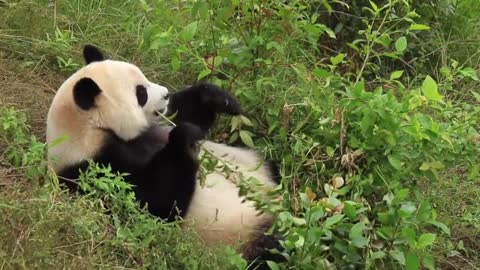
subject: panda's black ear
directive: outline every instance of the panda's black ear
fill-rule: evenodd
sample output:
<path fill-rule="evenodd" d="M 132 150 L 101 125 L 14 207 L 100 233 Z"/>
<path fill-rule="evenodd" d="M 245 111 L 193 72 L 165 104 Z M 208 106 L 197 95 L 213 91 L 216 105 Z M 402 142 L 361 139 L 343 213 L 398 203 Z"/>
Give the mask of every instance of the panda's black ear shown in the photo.
<path fill-rule="evenodd" d="M 84 46 L 83 53 L 84 59 L 87 65 L 93 62 L 101 61 L 105 60 L 105 58 L 102 52 L 96 47 L 92 45 L 88 45 L 88 44 Z"/>
<path fill-rule="evenodd" d="M 78 81 L 75 85 L 73 89 L 73 95 L 75 103 L 83 110 L 88 110 L 95 107 L 95 100 L 96 96 L 100 94 L 101 90 L 97 84 L 92 79 L 88 78 L 83 78 Z"/>

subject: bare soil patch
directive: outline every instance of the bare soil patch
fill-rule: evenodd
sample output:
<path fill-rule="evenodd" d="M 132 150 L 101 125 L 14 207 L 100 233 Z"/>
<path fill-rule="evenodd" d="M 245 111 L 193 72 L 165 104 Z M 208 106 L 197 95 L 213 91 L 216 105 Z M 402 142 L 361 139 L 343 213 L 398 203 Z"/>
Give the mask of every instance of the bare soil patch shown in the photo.
<path fill-rule="evenodd" d="M 6 59 L 0 57 L 0 107 L 8 107 L 12 106 L 26 114 L 28 123 L 31 128 L 30 132 L 43 141 L 45 137 L 46 119 L 49 105 L 58 87 L 64 79 L 64 76 L 50 73 L 41 74 L 33 72 L 32 69 L 20 67 L 14 60 Z M 16 170 L 10 166 L 3 156 L 5 146 L 0 145 L 0 189 L 8 188 L 20 176 Z"/>
<path fill-rule="evenodd" d="M 18 110 L 26 113 L 28 123 L 32 128 L 31 132 L 43 140 L 45 135 L 46 117 L 50 103 L 57 89 L 64 79 L 64 76 L 46 72 L 42 74 L 37 73 L 32 71 L 32 69 L 20 67 L 14 60 L 0 58 L 0 106 L 13 106 Z"/>

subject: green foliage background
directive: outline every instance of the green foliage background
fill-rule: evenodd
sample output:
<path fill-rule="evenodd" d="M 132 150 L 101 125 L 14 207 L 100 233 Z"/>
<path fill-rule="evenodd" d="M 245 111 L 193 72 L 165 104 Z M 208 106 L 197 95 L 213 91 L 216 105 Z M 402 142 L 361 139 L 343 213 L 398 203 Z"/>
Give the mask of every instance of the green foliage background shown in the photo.
<path fill-rule="evenodd" d="M 254 147 L 281 163 L 282 185 L 271 197 L 283 197 L 282 203 L 258 195 L 250 184 L 242 183 L 242 191 L 263 210 L 274 213 L 277 218 L 275 226 L 285 237 L 283 244 L 288 261 L 285 265 L 270 264 L 272 269 L 420 269 L 480 267 L 478 239 L 480 214 L 478 210 L 479 101 L 477 70 L 480 62 L 480 5 L 474 0 L 300 1 L 240 1 L 236 0 L 156 1 L 73 0 L 65 1 L 0 1 L 0 49 L 4 57 L 18 61 L 23 67 L 43 74 L 56 73 L 65 77 L 82 65 L 80 54 L 82 44 L 94 42 L 114 58 L 134 62 L 153 80 L 174 90 L 200 79 L 211 80 L 235 94 L 244 106 L 246 118 L 223 119 L 212 136 L 215 140 Z M 209 269 L 226 267 L 245 268 L 245 262 L 232 252 L 215 252 L 200 248 L 176 227 L 160 223 L 134 207 L 128 191 L 116 175 L 111 174 L 112 186 L 88 184 L 102 168 L 96 167 L 83 181 L 94 193 L 88 198 L 72 198 L 58 190 L 43 164 L 43 144 L 23 130 L 26 122 L 15 110 L 4 108 L 1 120 L 5 158 L 36 184 L 20 184 L 16 191 L 6 190 L 0 208 L 11 221 L 1 228 L 6 239 L 19 239 L 13 232 L 17 226 L 36 229 L 37 215 L 15 209 L 35 208 L 52 224 L 61 224 L 57 234 L 67 236 L 69 252 L 77 256 L 53 258 L 65 246 L 61 236 L 45 242 L 44 233 L 26 236 L 29 241 L 48 244 L 18 251 L 17 246 L 1 242 L 0 257 L 9 269 L 19 265 L 60 266 L 62 260 L 81 261 L 86 269 L 99 264 L 147 268 L 151 267 Z M 102 215 L 105 199 L 121 214 L 113 222 Z M 29 205 L 21 196 L 46 198 L 42 204 Z M 103 234 L 103 241 L 93 237 L 93 233 Z M 93 249 L 83 244 L 91 237 Z M 73 212 L 86 214 L 77 219 Z"/>

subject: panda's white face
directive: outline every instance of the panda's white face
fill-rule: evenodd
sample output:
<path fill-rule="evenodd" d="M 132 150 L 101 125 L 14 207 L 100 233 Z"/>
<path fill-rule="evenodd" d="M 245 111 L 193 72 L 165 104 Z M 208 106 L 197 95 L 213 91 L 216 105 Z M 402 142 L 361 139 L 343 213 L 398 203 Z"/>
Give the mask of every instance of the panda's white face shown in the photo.
<path fill-rule="evenodd" d="M 168 90 L 164 87 L 149 81 L 144 75 L 139 68 L 132 64 L 126 62 L 110 60 L 102 61 L 94 62 L 82 68 L 65 81 L 58 91 L 52 103 L 49 115 L 48 125 L 52 131 L 47 134 L 61 132 L 81 134 L 87 131 L 92 131 L 96 129 L 107 129 L 113 131 L 116 135 L 125 140 L 133 139 L 158 119 L 158 112 L 164 113 L 168 104 Z"/>
<path fill-rule="evenodd" d="M 99 50 L 93 47 L 85 47 L 84 56 L 87 64 L 68 78 L 59 88 L 53 100 L 49 110 L 47 122 L 47 142 L 50 143 L 63 136 L 67 136 L 68 140 L 54 147 L 49 148 L 49 156 L 57 156 L 63 159 L 55 163 L 54 167 L 57 171 L 67 164 L 72 164 L 93 156 L 103 143 L 107 135 L 105 130 L 110 130 L 123 140 L 131 140 L 139 135 L 157 120 L 156 112 L 165 112 L 168 104 L 168 90 L 164 87 L 149 81 L 137 66 L 126 62 L 110 60 L 105 59 Z"/>
<path fill-rule="evenodd" d="M 151 123 L 156 120 L 159 113 L 165 113 L 167 109 L 168 103 L 168 96 L 169 96 L 167 88 L 151 82 L 146 83 L 137 85 L 135 88 L 137 100 L 139 105 L 143 108 L 144 112 L 148 119 L 148 122 Z"/>
<path fill-rule="evenodd" d="M 117 135 L 126 140 L 136 137 L 145 127 L 151 125 L 155 120 L 159 112 L 163 113 L 166 109 L 168 104 L 168 90 L 164 87 L 149 81 L 144 75 L 139 68 L 132 64 L 125 62 L 109 60 L 89 64 L 78 78 L 90 78 L 99 87 L 99 93 L 94 97 L 93 106 L 84 111 L 89 113 L 96 118 L 97 127 L 109 129 L 113 130 Z"/>

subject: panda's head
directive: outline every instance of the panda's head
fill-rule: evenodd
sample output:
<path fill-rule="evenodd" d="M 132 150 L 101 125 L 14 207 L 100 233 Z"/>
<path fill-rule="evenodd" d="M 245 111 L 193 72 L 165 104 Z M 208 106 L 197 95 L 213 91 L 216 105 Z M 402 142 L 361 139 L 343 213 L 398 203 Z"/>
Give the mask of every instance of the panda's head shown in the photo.
<path fill-rule="evenodd" d="M 105 59 L 102 53 L 95 47 L 88 45 L 84 48 L 84 57 L 87 65 L 79 70 L 69 78 L 65 82 L 60 88 L 51 106 L 66 110 L 63 114 L 56 113 L 55 116 L 68 120 L 74 120 L 82 122 L 82 128 L 98 128 L 111 130 L 122 139 L 128 140 L 137 136 L 143 129 L 151 124 L 158 113 L 166 110 L 168 99 L 168 89 L 149 81 L 137 66 L 130 63 Z"/>
<path fill-rule="evenodd" d="M 123 140 L 132 140 L 155 122 L 158 112 L 165 112 L 168 104 L 168 89 L 149 81 L 138 67 L 130 63 L 106 59 L 100 50 L 93 46 L 88 45 L 84 47 L 83 54 L 86 65 L 77 71 L 64 82 L 56 93 L 49 110 L 47 122 L 47 142 L 51 142 L 59 137 L 68 135 L 69 141 L 49 152 L 62 152 L 56 154 L 67 159 L 63 162 L 70 163 L 78 159 L 91 157 L 103 142 L 105 130 L 110 131 Z M 67 160 L 70 155 L 76 155 Z"/>

